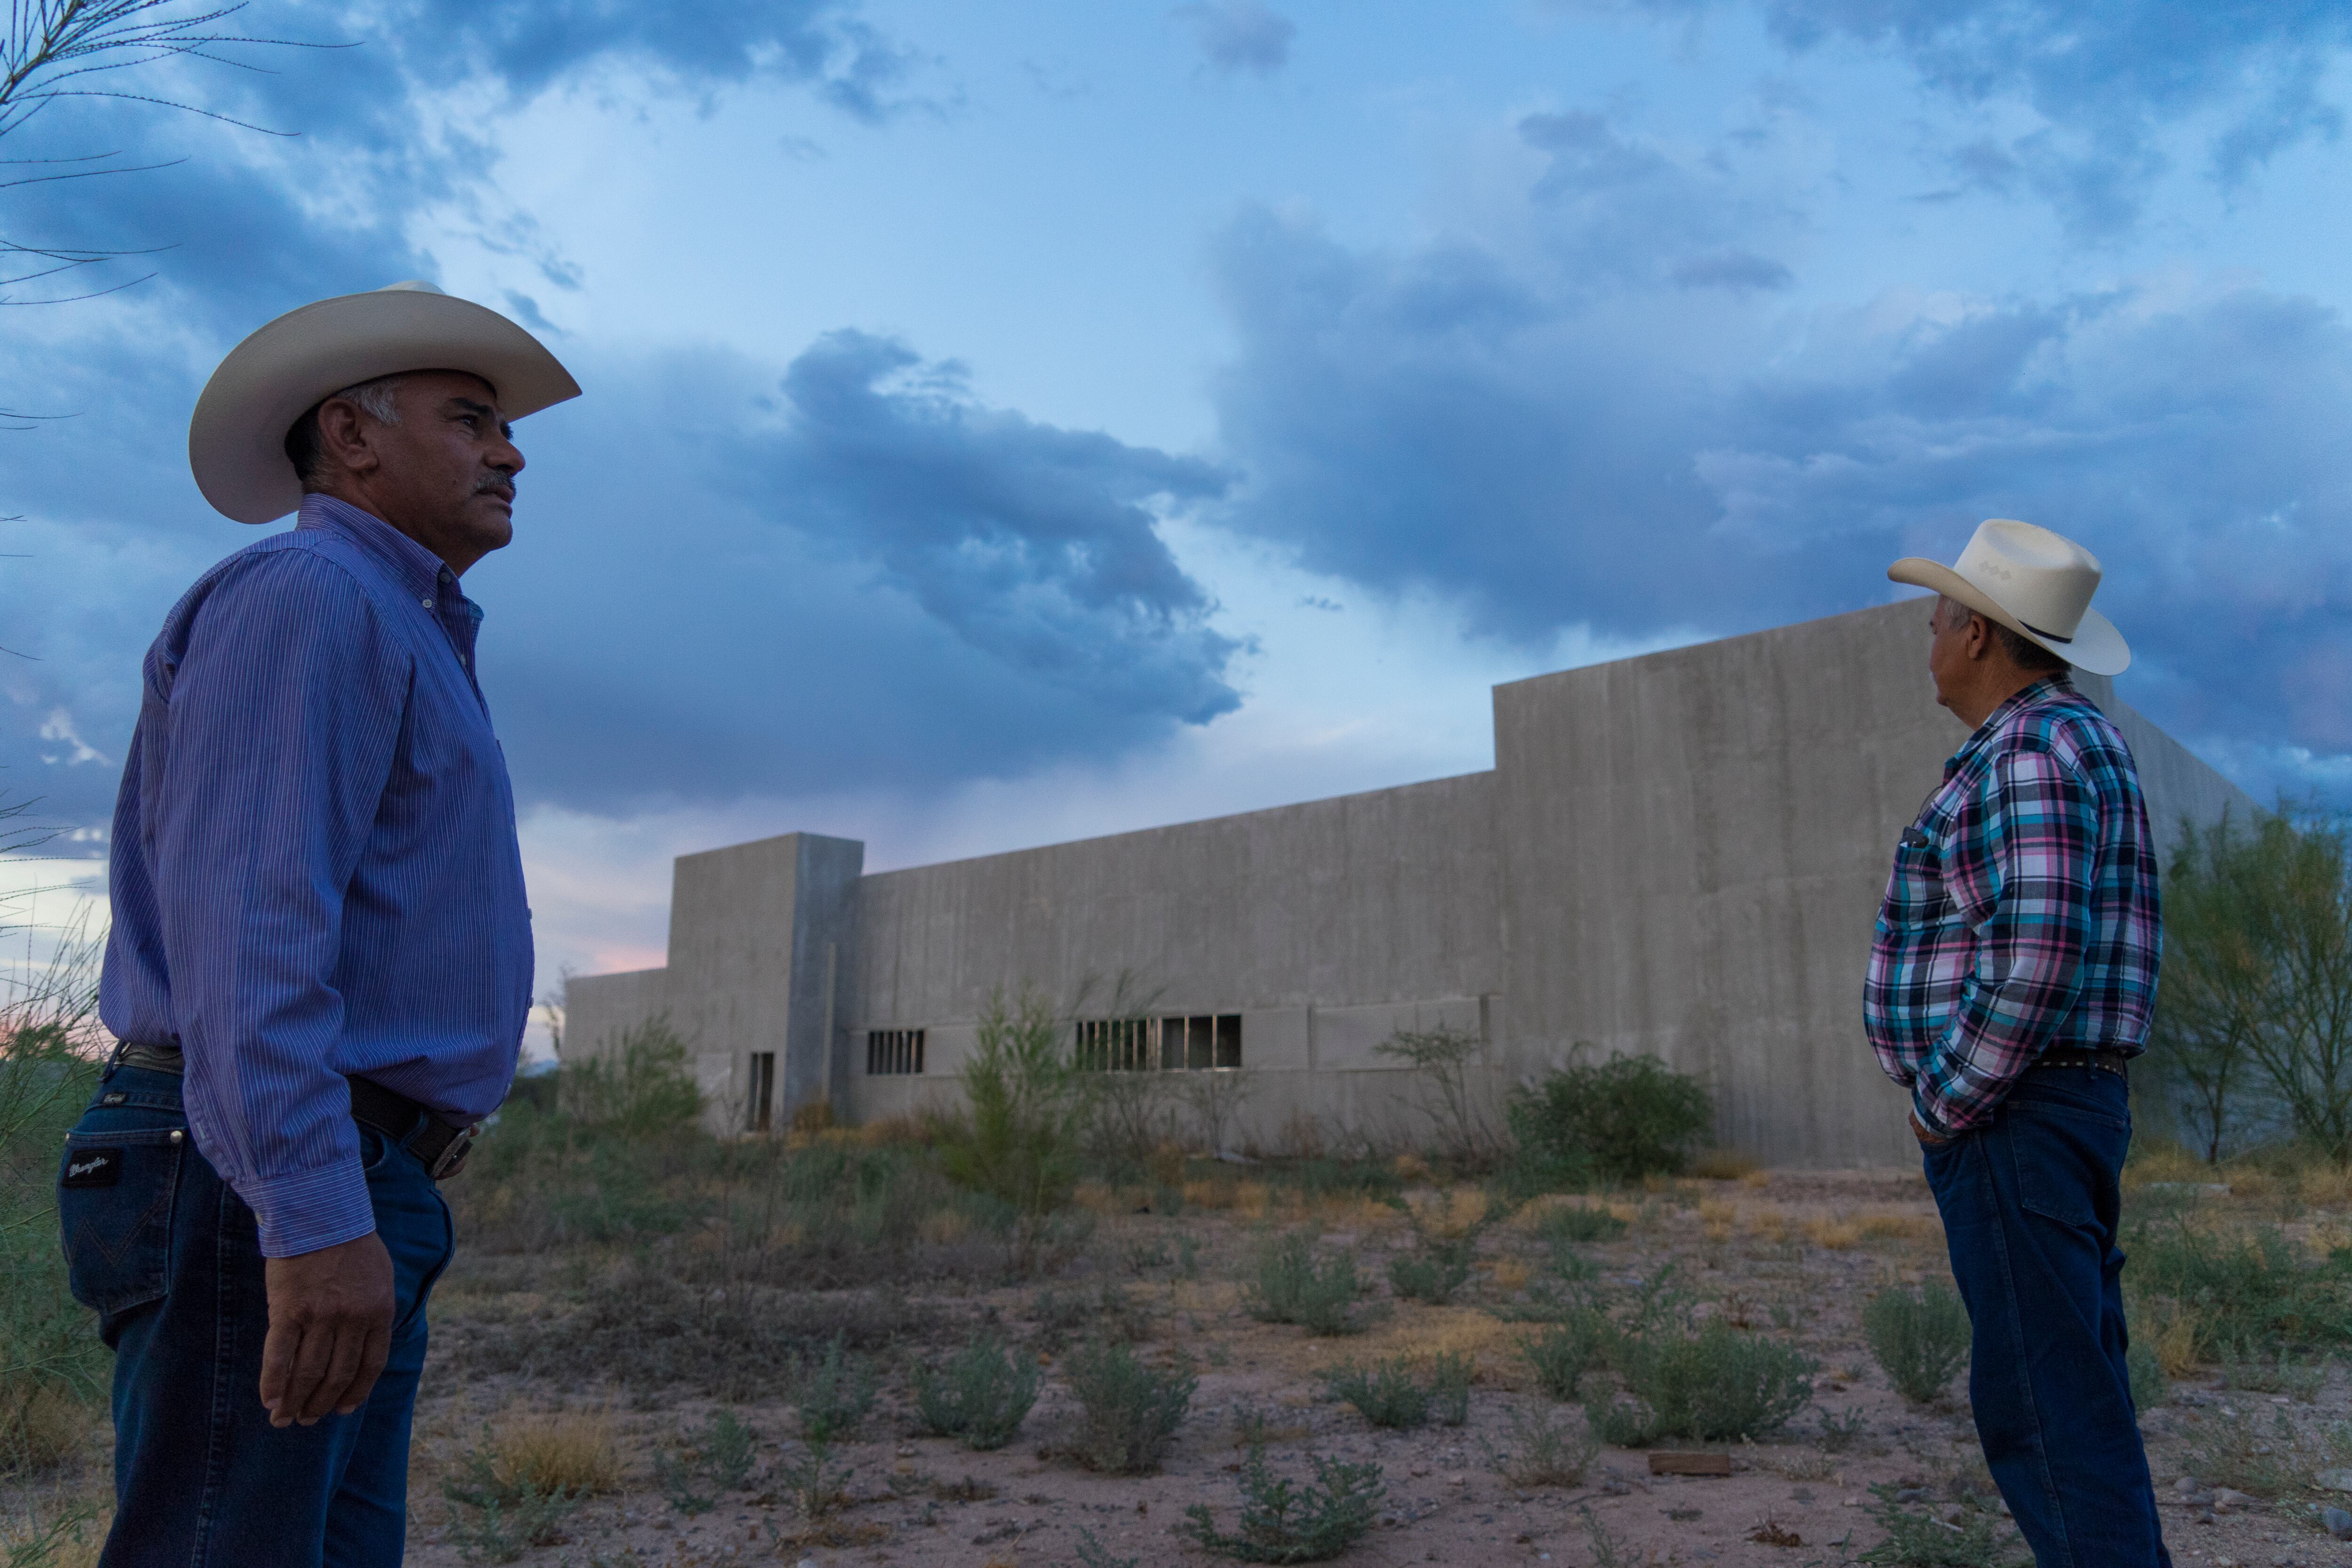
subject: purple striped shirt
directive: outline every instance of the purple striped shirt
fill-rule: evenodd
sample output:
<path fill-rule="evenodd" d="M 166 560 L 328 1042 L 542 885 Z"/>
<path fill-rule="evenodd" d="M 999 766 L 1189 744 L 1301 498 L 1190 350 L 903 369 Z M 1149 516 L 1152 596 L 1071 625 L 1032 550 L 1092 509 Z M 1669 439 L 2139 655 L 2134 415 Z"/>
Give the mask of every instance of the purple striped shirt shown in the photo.
<path fill-rule="evenodd" d="M 212 568 L 173 607 L 144 661 L 142 702 L 114 814 L 110 884 L 113 917 L 101 984 L 100 1016 L 117 1038 L 184 1050 L 186 1110 L 195 1144 L 256 1213 L 264 1256 L 293 1256 L 357 1237 L 374 1229 L 343 1075 L 360 1075 L 464 1120 L 495 1110 L 509 1087 L 531 1000 L 532 947 L 509 774 L 472 668 L 480 612 L 434 553 L 366 512 L 315 493 L 304 499 L 297 529 L 263 539 Z"/>
<path fill-rule="evenodd" d="M 1955 1132 L 1980 1122 L 2042 1052 L 2052 1046 L 2141 1052 L 2155 996 L 2161 950 L 2157 857 L 2134 761 L 2116 726 L 2062 674 L 2032 683 L 1997 707 L 1945 767 L 1945 780 L 1899 843 L 1875 931 L 1864 996 L 1865 1030 L 1888 1076 L 1913 1089 L 1915 1108 L 1928 1127 Z"/>

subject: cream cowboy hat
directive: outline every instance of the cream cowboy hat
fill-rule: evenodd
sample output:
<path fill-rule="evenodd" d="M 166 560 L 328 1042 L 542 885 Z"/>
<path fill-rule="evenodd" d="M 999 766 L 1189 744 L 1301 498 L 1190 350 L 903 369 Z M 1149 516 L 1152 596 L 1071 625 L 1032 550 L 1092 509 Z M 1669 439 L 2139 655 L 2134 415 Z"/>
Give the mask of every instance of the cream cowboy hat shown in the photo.
<path fill-rule="evenodd" d="M 283 447 L 288 430 L 310 407 L 338 390 L 379 377 L 410 371 L 453 370 L 478 375 L 496 390 L 504 416 L 514 420 L 580 395 L 580 386 L 551 353 L 521 327 L 481 305 L 444 294 L 428 282 L 406 281 L 372 291 L 332 298 L 299 308 L 263 325 L 233 349 L 212 375 L 197 402 L 189 430 L 189 458 L 194 479 L 206 500 L 229 518 L 246 523 L 266 523 L 299 508 L 303 489 Z"/>
<path fill-rule="evenodd" d="M 1981 613 L 2084 670 L 2108 677 L 2123 672 L 2131 661 L 2130 650 L 2116 627 L 2089 604 L 2104 574 L 2099 562 L 2084 547 L 2049 530 L 2014 520 L 1996 519 L 1983 521 L 1954 566 L 1915 556 L 1896 561 L 1886 572 L 1891 580 L 1929 588 Z"/>

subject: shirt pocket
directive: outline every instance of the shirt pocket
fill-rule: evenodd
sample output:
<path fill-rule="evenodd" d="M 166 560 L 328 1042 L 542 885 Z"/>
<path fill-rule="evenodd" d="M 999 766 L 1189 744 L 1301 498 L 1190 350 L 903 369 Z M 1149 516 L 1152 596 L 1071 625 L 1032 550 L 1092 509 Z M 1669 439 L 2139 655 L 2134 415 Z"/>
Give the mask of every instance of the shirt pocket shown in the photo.
<path fill-rule="evenodd" d="M 1907 829 L 1896 847 L 1882 916 L 1895 930 L 1923 931 L 1952 923 L 1958 916 L 1945 887 L 1941 857 L 1935 842 L 1915 828 Z"/>
<path fill-rule="evenodd" d="M 82 1305 L 109 1317 L 163 1298 L 168 1276 L 173 1214 L 185 1141 L 184 1129 L 78 1130 L 68 1136 L 58 1172 L 58 1215 L 70 1291 Z"/>

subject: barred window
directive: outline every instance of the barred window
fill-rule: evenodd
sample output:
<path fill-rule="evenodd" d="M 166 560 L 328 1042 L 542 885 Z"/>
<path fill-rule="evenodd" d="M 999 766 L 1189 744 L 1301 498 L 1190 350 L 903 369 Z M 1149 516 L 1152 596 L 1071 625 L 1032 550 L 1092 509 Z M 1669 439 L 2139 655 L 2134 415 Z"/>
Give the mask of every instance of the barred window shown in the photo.
<path fill-rule="evenodd" d="M 869 1030 L 866 1035 L 866 1073 L 870 1076 L 921 1074 L 924 1070 L 925 1030 L 918 1029 Z"/>
<path fill-rule="evenodd" d="M 1242 1065 L 1242 1016 L 1236 1013 L 1117 1019 L 1079 1020 L 1076 1026 L 1075 1058 L 1081 1069 L 1110 1071 L 1151 1070 L 1201 1070 L 1239 1068 Z"/>

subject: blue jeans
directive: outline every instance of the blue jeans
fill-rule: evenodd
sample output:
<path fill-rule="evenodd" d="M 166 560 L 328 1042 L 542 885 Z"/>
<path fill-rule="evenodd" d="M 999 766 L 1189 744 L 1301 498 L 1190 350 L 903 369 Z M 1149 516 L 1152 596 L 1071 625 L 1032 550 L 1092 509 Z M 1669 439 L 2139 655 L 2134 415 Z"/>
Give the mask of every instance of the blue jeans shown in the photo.
<path fill-rule="evenodd" d="M 257 1391 L 268 1311 L 255 1217 L 188 1138 L 177 1076 L 120 1066 L 110 1071 L 69 1138 L 60 1170 L 60 1224 L 74 1296 L 98 1313 L 100 1336 L 116 1352 L 113 1399 L 117 1514 L 100 1563 L 104 1568 L 381 1568 L 403 1560 L 411 1415 L 426 1347 L 425 1300 L 454 1248 L 449 1212 L 421 1163 L 404 1148 L 364 1125 L 359 1130 L 377 1229 L 394 1266 L 395 1319 L 389 1359 L 365 1405 L 349 1415 L 329 1415 L 310 1426 L 271 1427 Z"/>
<path fill-rule="evenodd" d="M 2028 1070 L 1985 1123 L 1924 1152 L 1926 1173 L 1943 1219 L 1954 1274 L 1974 1329 L 1969 1388 L 1976 1425 L 1990 1470 L 2041 1568 L 2169 1568 L 2126 1368 L 2126 1331 L 2118 1279 L 2126 1258 L 2116 1247 L 2120 1171 L 2130 1140 L 2127 1086 L 2120 1076 L 2087 1067 Z"/>

